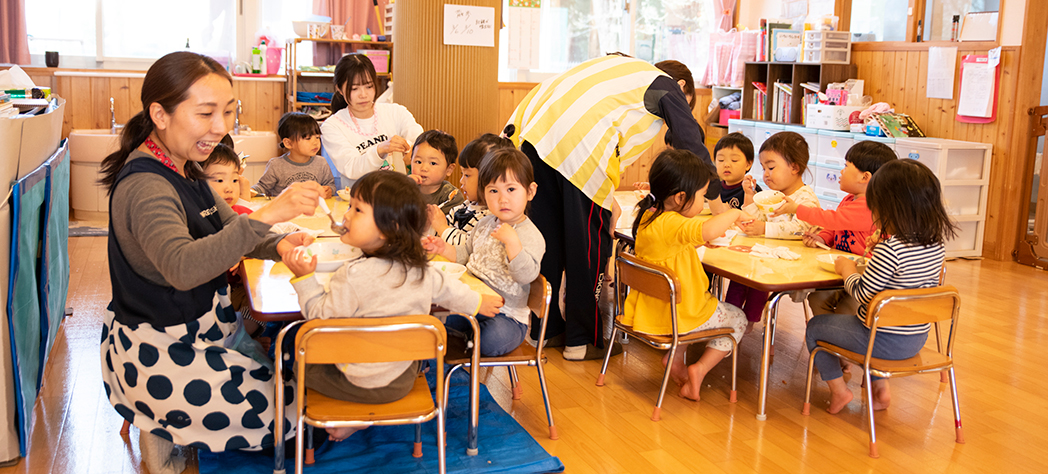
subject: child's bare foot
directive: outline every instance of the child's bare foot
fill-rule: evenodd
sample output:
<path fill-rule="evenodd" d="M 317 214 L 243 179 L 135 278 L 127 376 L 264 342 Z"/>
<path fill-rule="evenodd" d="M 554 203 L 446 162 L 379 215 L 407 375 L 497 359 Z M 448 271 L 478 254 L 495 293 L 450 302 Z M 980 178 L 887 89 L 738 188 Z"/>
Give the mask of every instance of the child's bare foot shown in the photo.
<path fill-rule="evenodd" d="M 853 398 L 853 394 L 848 388 L 843 378 L 837 378 L 826 382 L 829 386 L 831 394 L 830 405 L 827 409 L 828 412 L 832 414 L 838 414 Z"/>
<path fill-rule="evenodd" d="M 872 381 L 872 392 L 873 398 L 870 402 L 874 410 L 884 410 L 889 407 L 891 400 L 890 388 L 886 379 L 881 379 Z"/>
<path fill-rule="evenodd" d="M 686 351 L 686 347 L 678 347 L 677 352 L 677 356 L 670 366 L 670 373 L 672 380 L 676 383 L 678 387 L 683 386 L 688 380 L 688 375 L 687 366 L 685 365 L 684 354 Z M 662 362 L 664 366 L 668 363 L 669 355 L 669 351 L 663 357 Z"/>
<path fill-rule="evenodd" d="M 328 438 L 332 441 L 336 442 L 340 442 L 346 439 L 356 432 L 360 430 L 360 428 L 345 427 L 347 428 L 332 428 L 326 429 L 328 434 Z"/>
<path fill-rule="evenodd" d="M 689 377 L 686 384 L 682 385 L 679 393 L 681 397 L 695 401 L 700 401 L 700 389 L 705 376 L 709 370 L 701 360 L 687 367 L 687 371 Z"/>
<path fill-rule="evenodd" d="M 755 326 L 755 322 L 750 321 L 752 322 L 748 322 L 744 334 L 748 334 L 752 332 L 753 331 Z"/>

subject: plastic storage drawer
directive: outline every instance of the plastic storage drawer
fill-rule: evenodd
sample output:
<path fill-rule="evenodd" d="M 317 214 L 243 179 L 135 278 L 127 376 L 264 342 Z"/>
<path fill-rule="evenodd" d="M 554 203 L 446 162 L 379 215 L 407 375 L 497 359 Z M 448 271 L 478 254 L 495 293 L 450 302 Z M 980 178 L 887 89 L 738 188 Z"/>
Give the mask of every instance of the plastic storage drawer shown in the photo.
<path fill-rule="evenodd" d="M 854 135 L 848 132 L 841 132 L 826 130 L 819 130 L 818 135 L 818 156 L 817 161 L 819 165 L 826 165 L 843 169 L 846 162 L 845 157 L 847 152 L 853 144 L 854 140 Z"/>
<path fill-rule="evenodd" d="M 794 132 L 799 134 L 804 138 L 808 145 L 809 159 L 809 165 L 814 163 L 818 154 L 818 130 L 796 125 L 786 125 L 783 130 Z"/>

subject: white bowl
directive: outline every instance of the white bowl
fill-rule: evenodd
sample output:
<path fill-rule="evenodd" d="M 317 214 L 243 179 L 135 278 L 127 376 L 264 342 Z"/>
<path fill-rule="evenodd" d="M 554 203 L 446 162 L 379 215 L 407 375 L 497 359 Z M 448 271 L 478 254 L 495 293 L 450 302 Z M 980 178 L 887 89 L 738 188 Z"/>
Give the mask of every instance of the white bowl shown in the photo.
<path fill-rule="evenodd" d="M 429 265 L 443 272 L 448 278 L 455 280 L 459 279 L 466 271 L 466 266 L 459 264 L 450 262 L 436 261 L 430 261 Z"/>
<path fill-rule="evenodd" d="M 351 194 L 350 189 L 346 188 L 347 189 L 341 189 L 337 190 L 337 194 L 339 198 L 340 198 L 344 201 L 349 202 L 351 198 Z"/>
<path fill-rule="evenodd" d="M 346 262 L 359 257 L 363 254 L 359 249 L 343 243 L 334 239 L 315 240 L 317 241 L 307 247 L 307 251 L 316 256 L 318 261 L 316 271 L 319 272 L 334 272 Z"/>
<path fill-rule="evenodd" d="M 308 37 L 308 25 L 312 24 L 314 25 L 318 25 L 319 32 L 319 37 L 323 37 L 327 35 L 330 24 L 330 20 L 325 22 L 319 21 L 292 21 L 294 33 L 303 38 Z"/>
<path fill-rule="evenodd" d="M 835 262 L 838 257 L 844 257 L 856 262 L 860 271 L 865 268 L 865 261 L 862 256 L 854 255 L 830 254 L 821 254 L 816 256 L 816 259 L 820 268 L 831 273 L 836 273 Z"/>
<path fill-rule="evenodd" d="M 765 190 L 755 194 L 753 198 L 754 204 L 761 210 L 765 212 L 772 212 L 780 206 L 781 206 L 784 201 L 785 195 L 781 192 L 773 190 Z"/>

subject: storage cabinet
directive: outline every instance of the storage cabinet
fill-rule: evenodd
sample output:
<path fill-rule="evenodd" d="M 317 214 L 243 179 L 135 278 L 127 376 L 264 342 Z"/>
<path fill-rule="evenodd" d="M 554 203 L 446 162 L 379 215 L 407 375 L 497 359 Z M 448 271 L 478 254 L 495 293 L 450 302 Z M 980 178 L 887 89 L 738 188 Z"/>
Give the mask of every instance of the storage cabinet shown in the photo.
<path fill-rule="evenodd" d="M 802 124 L 803 89 L 800 84 L 808 82 L 817 82 L 822 90 L 830 83 L 840 82 L 857 77 L 857 67 L 852 64 L 820 64 L 785 62 L 746 62 L 745 69 L 742 115 L 742 119 L 754 119 L 753 109 L 755 88 L 753 82 L 764 83 L 769 94 L 764 105 L 764 117 L 772 117 L 774 88 L 776 81 L 790 84 L 793 92 L 790 98 L 790 118 L 789 123 Z"/>
<path fill-rule="evenodd" d="M 334 93 L 334 72 L 319 72 L 301 71 L 297 69 L 299 49 L 299 45 L 304 42 L 311 42 L 315 44 L 329 44 L 333 47 L 339 47 L 344 55 L 363 49 L 388 51 L 388 60 L 387 67 L 383 73 L 381 67 L 377 68 L 379 83 L 375 86 L 385 86 L 392 78 L 392 66 L 393 42 L 339 40 L 307 38 L 294 38 L 287 41 L 286 69 L 287 79 L 286 99 L 288 103 L 288 111 L 300 111 L 301 107 L 314 106 L 329 106 L 330 102 L 314 101 L 298 101 L 297 92 L 319 92 Z M 384 87 L 377 87 L 377 94 L 381 93 Z"/>

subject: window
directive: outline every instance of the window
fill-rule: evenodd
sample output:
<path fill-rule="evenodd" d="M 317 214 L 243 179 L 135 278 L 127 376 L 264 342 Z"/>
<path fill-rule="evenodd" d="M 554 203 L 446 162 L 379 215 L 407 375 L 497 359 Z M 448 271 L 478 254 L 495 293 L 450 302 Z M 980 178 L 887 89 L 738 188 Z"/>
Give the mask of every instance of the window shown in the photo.
<path fill-rule="evenodd" d="M 539 66 L 531 69 L 509 69 L 508 64 L 508 28 L 500 29 L 499 81 L 537 82 L 562 72 L 584 61 L 613 52 L 623 52 L 647 61 L 656 62 L 667 59 L 676 59 L 687 64 L 696 77 L 705 69 L 708 50 L 708 35 L 713 27 L 713 0 L 635 0 L 627 4 L 625 0 L 542 0 L 541 5 Z M 504 12 L 509 2 L 504 0 Z"/>
<path fill-rule="evenodd" d="M 952 20 L 955 15 L 963 22 L 966 14 L 974 12 L 986 12 L 999 11 L 1000 5 L 1000 0 L 927 0 L 925 8 L 923 41 L 947 41 L 951 39 L 953 26 Z"/>
<path fill-rule="evenodd" d="M 850 30 L 853 34 L 854 41 L 906 41 L 907 18 L 908 0 L 852 0 Z"/>
<path fill-rule="evenodd" d="M 188 40 L 189 50 L 215 57 L 221 62 L 247 59 L 258 32 L 277 37 L 278 41 L 293 36 L 290 20 L 310 16 L 312 9 L 312 0 L 264 0 L 256 1 L 234 0 L 180 0 L 176 2 L 145 2 L 130 0 L 34 0 L 25 2 L 29 47 L 33 63 L 42 65 L 44 51 L 59 51 L 63 67 L 93 68 L 97 67 L 143 69 L 164 54 L 185 49 Z"/>

